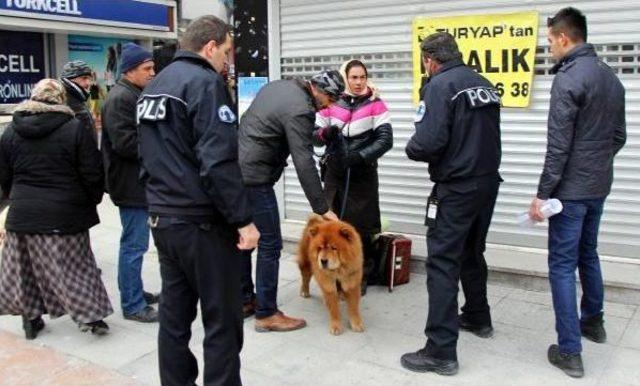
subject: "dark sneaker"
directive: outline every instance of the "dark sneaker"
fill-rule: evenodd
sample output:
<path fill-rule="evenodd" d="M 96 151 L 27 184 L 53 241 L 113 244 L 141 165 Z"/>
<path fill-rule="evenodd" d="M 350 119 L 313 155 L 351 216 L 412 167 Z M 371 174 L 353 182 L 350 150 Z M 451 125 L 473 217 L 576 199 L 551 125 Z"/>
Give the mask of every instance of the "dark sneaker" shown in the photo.
<path fill-rule="evenodd" d="M 604 326 L 603 314 L 602 312 L 590 318 L 580 322 L 581 332 L 582 336 L 596 343 L 606 343 L 606 332 Z"/>
<path fill-rule="evenodd" d="M 125 319 L 139 322 L 144 323 L 153 323 L 158 322 L 158 313 L 154 308 L 150 306 L 146 306 L 143 310 L 137 313 L 128 315 L 125 314 L 124 317 Z"/>
<path fill-rule="evenodd" d="M 435 358 L 428 354 L 425 348 L 423 348 L 415 352 L 404 354 L 401 358 L 401 365 L 406 369 L 416 372 L 434 372 L 440 375 L 444 375 L 451 376 L 457 374 L 459 367 L 457 360 L 444 360 Z"/>
<path fill-rule="evenodd" d="M 23 324 L 23 328 L 25 332 L 25 338 L 28 340 L 32 340 L 36 338 L 39 332 L 43 329 L 45 325 L 44 321 L 41 316 L 35 319 L 31 320 L 24 316 L 22 318 Z"/>
<path fill-rule="evenodd" d="M 565 354 L 560 352 L 558 345 L 554 344 L 548 348 L 548 359 L 551 364 L 562 370 L 568 375 L 575 378 L 580 378 L 584 376 L 584 371 L 582 359 L 580 354 Z"/>
<path fill-rule="evenodd" d="M 471 323 L 467 320 L 463 314 L 458 316 L 459 328 L 462 330 L 470 332 L 475 335 L 481 338 L 492 338 L 494 331 L 492 325 L 479 325 Z"/>
<path fill-rule="evenodd" d="M 147 291 L 143 292 L 143 297 L 145 301 L 148 305 L 156 304 L 159 303 L 160 295 L 159 293 L 154 293 L 146 292 Z"/>
<path fill-rule="evenodd" d="M 102 320 L 98 320 L 100 321 L 96 321 L 88 323 L 80 323 L 78 324 L 80 331 L 85 332 L 90 332 L 95 335 L 101 336 L 107 334 L 109 330 L 109 326 Z"/>

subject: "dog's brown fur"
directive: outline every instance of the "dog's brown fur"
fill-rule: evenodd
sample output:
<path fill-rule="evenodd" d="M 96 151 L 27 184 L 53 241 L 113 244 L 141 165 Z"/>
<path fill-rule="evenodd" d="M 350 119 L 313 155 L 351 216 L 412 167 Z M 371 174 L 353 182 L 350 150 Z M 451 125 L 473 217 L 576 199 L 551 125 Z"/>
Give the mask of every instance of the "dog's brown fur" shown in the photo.
<path fill-rule="evenodd" d="M 364 325 L 360 314 L 359 305 L 361 296 L 360 289 L 363 273 L 362 267 L 363 261 L 362 243 L 358 232 L 350 225 L 341 221 L 326 221 L 321 216 L 313 215 L 309 219 L 299 244 L 298 261 L 302 277 L 300 293 L 301 297 L 310 297 L 309 284 L 312 275 L 314 276 L 323 294 L 324 299 L 330 318 L 330 334 L 339 335 L 343 332 L 338 303 L 340 297 L 343 293 L 348 306 L 348 314 L 351 330 L 358 332 L 364 332 Z"/>

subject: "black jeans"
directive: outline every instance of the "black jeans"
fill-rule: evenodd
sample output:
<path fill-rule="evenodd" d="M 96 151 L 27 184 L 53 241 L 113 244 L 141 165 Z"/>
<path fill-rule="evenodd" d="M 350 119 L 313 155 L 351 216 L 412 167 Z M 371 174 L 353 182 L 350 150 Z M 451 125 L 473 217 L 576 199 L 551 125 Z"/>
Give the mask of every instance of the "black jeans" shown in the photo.
<path fill-rule="evenodd" d="M 172 218 L 160 218 L 156 226 L 152 225 L 153 236 L 159 253 L 162 282 L 162 290 L 159 311 L 160 330 L 158 340 L 160 373 L 162 385 L 179 386 L 194 385 L 198 372 L 196 359 L 188 347 L 191 334 L 191 325 L 197 314 L 197 304 L 199 299 L 205 333 L 203 344 L 204 358 L 204 385 L 234 386 L 240 384 L 240 352 L 243 342 L 243 328 L 242 305 L 240 297 L 241 255 L 236 246 L 237 240 L 236 231 L 222 226 L 194 223 Z"/>
<path fill-rule="evenodd" d="M 439 202 L 435 226 L 429 228 L 427 235 L 428 258 L 426 263 L 429 310 L 425 332 L 428 338 L 426 347 L 428 353 L 439 359 L 457 360 L 458 319 L 458 282 L 461 281 L 466 302 L 461 311 L 470 322 L 480 325 L 491 325 L 490 311 L 487 299 L 487 266 L 484 257 L 486 237 L 491 220 L 499 187 L 499 177 L 491 177 L 470 180 L 448 184 L 437 184 L 434 190 Z"/>

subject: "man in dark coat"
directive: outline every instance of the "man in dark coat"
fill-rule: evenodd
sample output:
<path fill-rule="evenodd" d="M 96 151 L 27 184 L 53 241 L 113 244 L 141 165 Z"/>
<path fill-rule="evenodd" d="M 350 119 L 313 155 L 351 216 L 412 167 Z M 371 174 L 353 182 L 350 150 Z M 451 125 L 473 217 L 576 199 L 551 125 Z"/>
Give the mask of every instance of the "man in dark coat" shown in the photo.
<path fill-rule="evenodd" d="M 540 211 L 543 202 L 551 197 L 561 200 L 564 210 L 549 219 L 548 266 L 559 343 L 551 345 L 548 352 L 548 360 L 571 377 L 583 377 L 584 371 L 581 356 L 581 335 L 597 343 L 605 343 L 606 335 L 603 325 L 603 305 L 604 289 L 597 248 L 597 236 L 605 199 L 610 192 L 613 179 L 613 159 L 626 142 L 625 103 L 625 89 L 613 70 L 597 57 L 594 47 L 586 42 L 587 34 L 586 17 L 575 8 L 564 8 L 548 21 L 548 38 L 552 55 L 559 61 L 551 70 L 555 75 L 551 91 L 548 125 L 547 151 L 537 193 L 529 212 L 532 219 L 539 221 L 544 219 Z M 576 303 L 575 270 L 579 271 L 582 294 L 579 318 Z"/>
<path fill-rule="evenodd" d="M 243 290 L 246 315 L 255 307 L 256 320 L 255 326 L 258 331 L 289 331 L 305 327 L 307 323 L 302 319 L 289 317 L 277 309 L 277 295 L 279 262 L 282 246 L 278 206 L 273 186 L 279 179 L 286 165 L 287 158 L 291 155 L 299 180 L 313 211 L 329 220 L 338 219 L 325 200 L 319 175 L 313 157 L 313 135 L 316 111 L 335 102 L 344 90 L 344 81 L 338 71 L 325 71 L 314 76 L 308 81 L 296 79 L 274 81 L 262 88 L 241 120 L 239 132 L 239 158 L 243 181 L 247 186 L 255 223 L 261 235 L 257 256 L 255 301 L 251 299 L 254 285 L 251 279 L 251 253 L 247 252 L 244 258 Z"/>
<path fill-rule="evenodd" d="M 123 314 L 126 319 L 142 322 L 158 322 L 157 312 L 149 305 L 158 302 L 158 295 L 144 292 L 141 274 L 143 255 L 147 252 L 150 234 L 148 219 L 147 201 L 145 197 L 144 185 L 139 181 L 140 169 L 136 122 L 136 104 L 142 90 L 155 75 L 151 53 L 136 44 L 130 43 L 122 48 L 122 62 L 123 76 L 110 91 L 102 110 L 103 127 L 102 134 L 102 149 L 107 181 L 107 190 L 112 200 L 119 208 L 123 231 L 120 242 L 118 270 L 118 280 Z"/>
<path fill-rule="evenodd" d="M 97 145 L 97 134 L 93 117 L 88 107 L 87 102 L 89 95 L 89 88 L 93 79 L 92 70 L 85 61 L 78 60 L 69 62 L 64 65 L 60 79 L 66 90 L 67 105 L 72 109 L 77 119 L 80 120 L 84 128 L 90 132 Z"/>
<path fill-rule="evenodd" d="M 444 31 L 426 37 L 421 46 L 423 62 L 431 77 L 421 92 L 421 100 L 415 119 L 416 132 L 409 141 L 405 150 L 410 159 L 429 163 L 430 178 L 435 184 L 428 201 L 426 218 L 428 259 L 426 263 L 428 300 L 428 313 L 425 333 L 428 338 L 426 346 L 416 352 L 403 355 L 400 361 L 403 367 L 417 372 L 433 371 L 439 374 L 452 375 L 458 372 L 457 345 L 459 329 L 465 329 L 482 338 L 490 337 L 493 330 L 487 296 L 487 266 L 484 256 L 486 238 L 501 180 L 498 170 L 501 162 L 500 109 L 501 102 L 496 89 L 488 80 L 465 65 L 453 36 Z M 460 280 L 465 297 L 465 303 L 458 316 L 458 296 Z"/>
<path fill-rule="evenodd" d="M 204 329 L 203 348 L 203 384 L 213 386 L 240 386 L 240 352 L 243 342 L 243 320 L 241 314 L 240 289 L 241 250 L 249 250 L 256 246 L 259 234 L 252 220 L 252 215 L 238 162 L 237 120 L 221 74 L 232 48 L 231 27 L 215 16 L 203 16 L 191 22 L 181 37 L 180 48 L 173 61 L 145 89 L 138 103 L 140 153 L 154 239 L 158 252 L 162 282 L 162 302 L 159 312 L 158 355 L 161 385 L 194 385 L 198 375 L 198 363 L 190 349 L 191 329 L 199 302 Z"/>

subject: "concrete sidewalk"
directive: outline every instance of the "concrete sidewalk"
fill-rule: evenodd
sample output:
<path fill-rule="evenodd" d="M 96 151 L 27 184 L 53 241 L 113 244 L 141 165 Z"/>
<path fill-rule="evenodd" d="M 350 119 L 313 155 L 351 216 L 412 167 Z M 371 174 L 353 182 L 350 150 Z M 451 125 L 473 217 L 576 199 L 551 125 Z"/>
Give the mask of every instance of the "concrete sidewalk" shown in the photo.
<path fill-rule="evenodd" d="M 372 287 L 361 303 L 366 332 L 359 334 L 347 330 L 339 337 L 328 334 L 328 318 L 317 286 L 312 285 L 312 299 L 298 297 L 299 273 L 291 255 L 285 254 L 281 263 L 279 306 L 288 314 L 306 318 L 309 327 L 295 332 L 259 334 L 253 330 L 253 318 L 245 321 L 245 342 L 242 354 L 242 382 L 248 386 L 314 385 L 421 385 L 425 384 L 454 385 L 637 385 L 640 381 L 640 314 L 638 306 L 608 302 L 605 306 L 608 344 L 599 345 L 583 340 L 586 377 L 580 380 L 573 380 L 548 364 L 546 357 L 547 346 L 555 341 L 554 321 L 550 293 L 489 285 L 489 296 L 496 332 L 492 339 L 486 340 L 461 332 L 458 351 L 461 372 L 455 377 L 411 373 L 400 367 L 399 358 L 403 353 L 421 348 L 425 341 L 423 332 L 426 315 L 426 292 L 424 275 L 413 275 L 409 284 L 398 287 L 391 295 L 382 287 Z M 117 210 L 107 202 L 100 207 L 102 223 L 92 231 L 92 242 L 109 294 L 117 312 L 106 320 L 111 326 L 111 333 L 101 338 L 81 333 L 68 317 L 45 321 L 48 325 L 34 342 L 24 341 L 20 317 L 0 316 L 0 385 L 42 385 L 57 384 L 126 385 L 130 384 L 159 385 L 157 365 L 156 325 L 146 325 L 123 320 L 120 312 L 116 276 L 116 265 L 120 228 Z M 153 249 L 146 257 L 144 271 L 145 289 L 156 291 L 160 286 L 157 256 Z M 193 328 L 192 349 L 201 362 L 203 329 L 198 319 Z"/>

